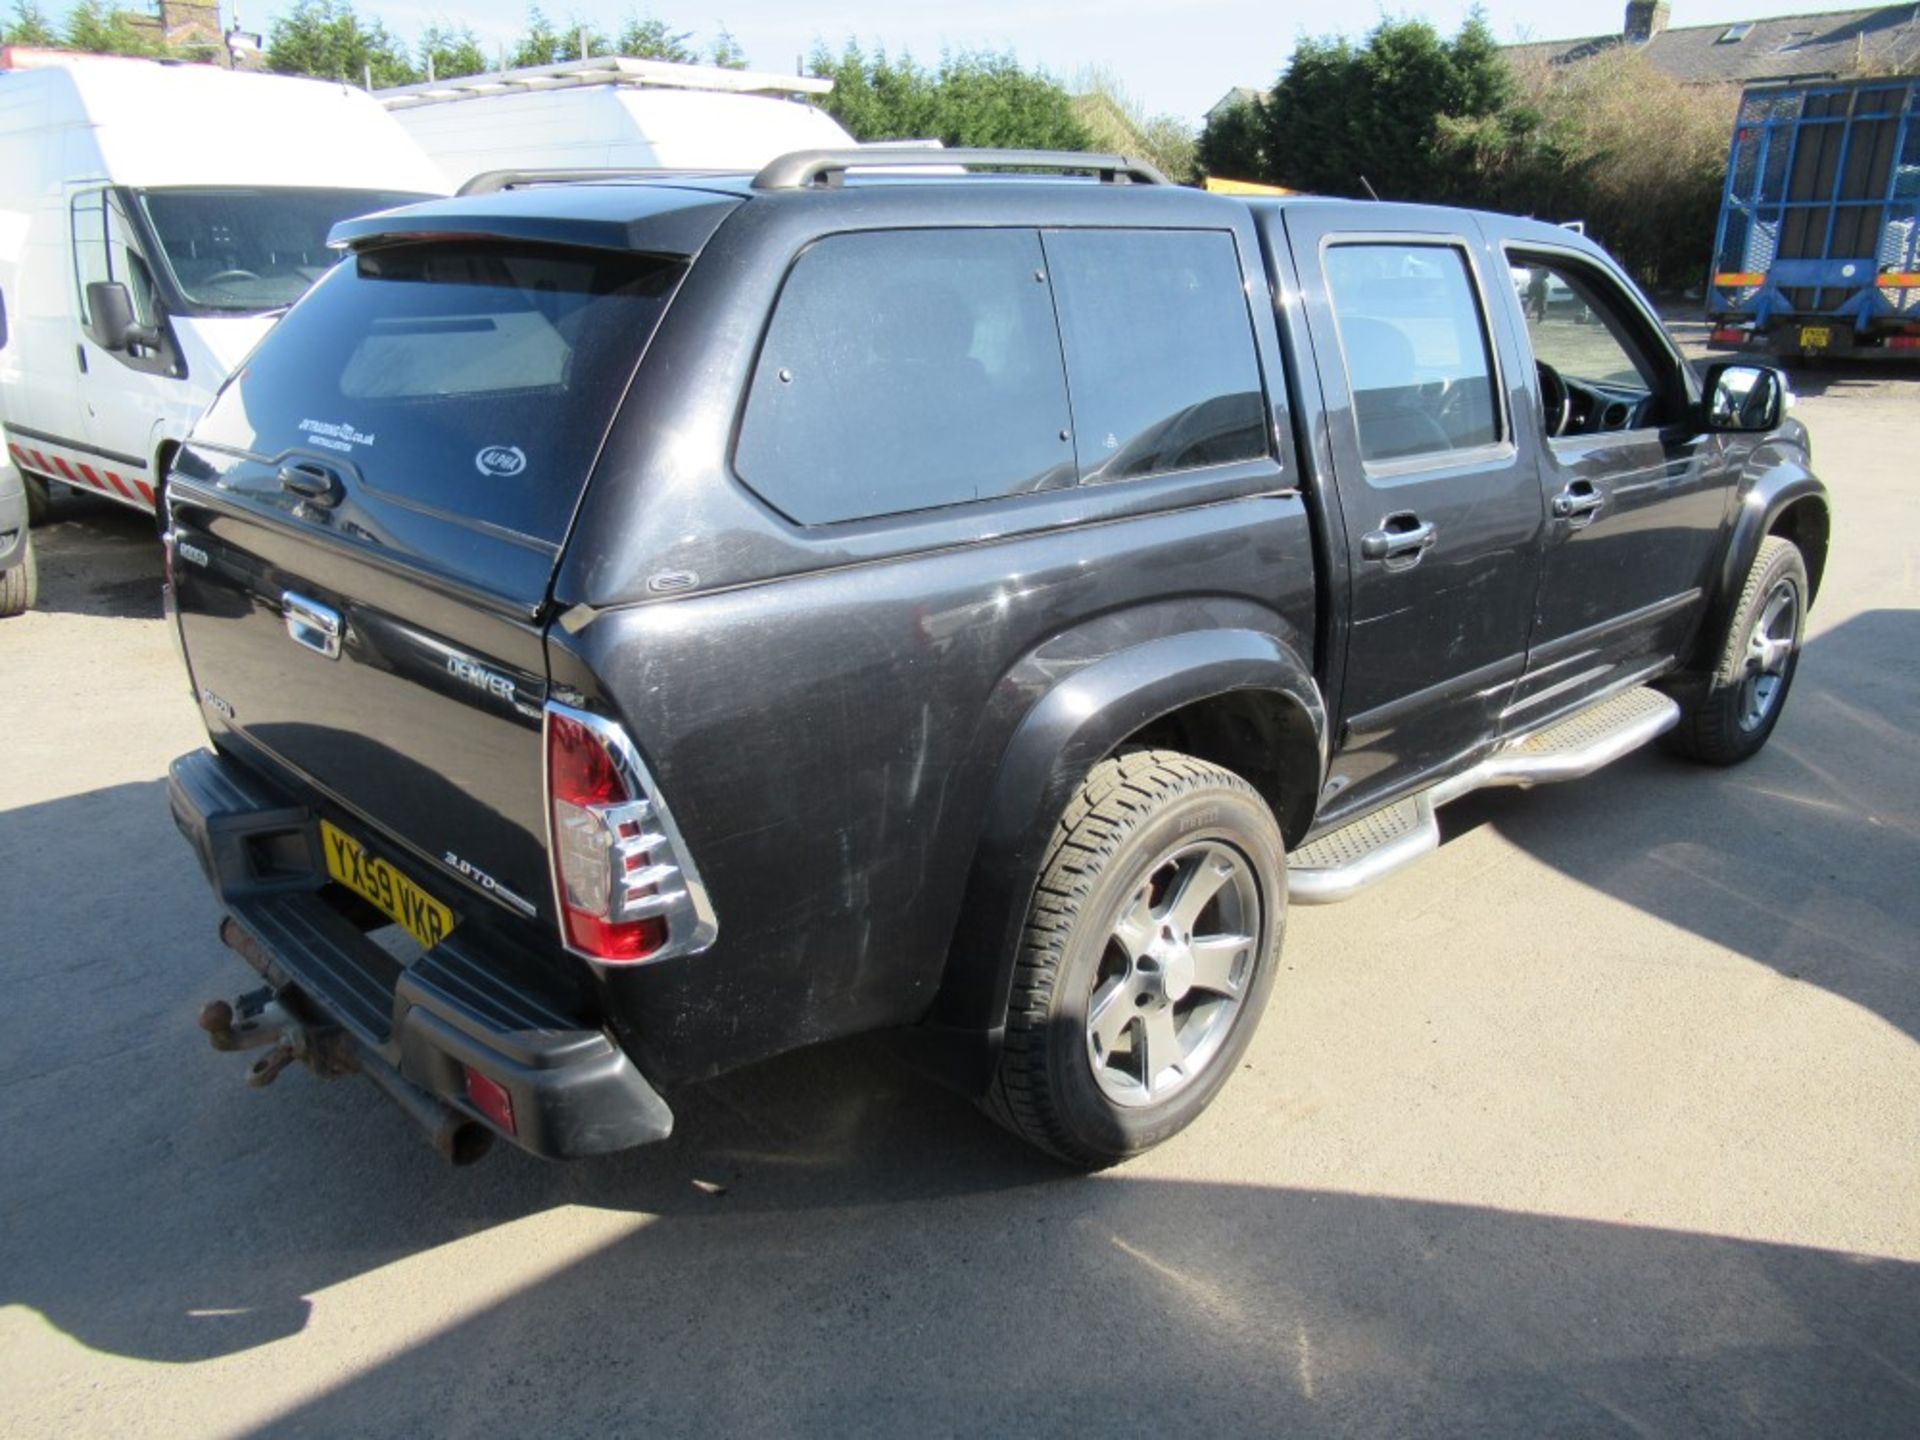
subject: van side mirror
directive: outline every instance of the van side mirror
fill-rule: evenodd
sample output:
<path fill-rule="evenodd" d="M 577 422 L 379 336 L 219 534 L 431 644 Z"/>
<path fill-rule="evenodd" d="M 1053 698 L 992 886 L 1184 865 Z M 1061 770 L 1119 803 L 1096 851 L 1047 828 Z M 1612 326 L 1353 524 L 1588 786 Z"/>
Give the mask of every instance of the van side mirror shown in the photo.
<path fill-rule="evenodd" d="M 136 344 L 148 346 L 158 345 L 160 337 L 157 330 L 140 325 L 137 321 L 130 292 L 124 283 L 116 281 L 88 282 L 86 289 L 89 334 L 102 348 L 112 352 L 124 351 Z"/>
<path fill-rule="evenodd" d="M 1739 362 L 1723 362 L 1710 367 L 1703 378 L 1702 429 L 1714 432 L 1764 432 L 1776 428 L 1784 418 L 1792 398 L 1783 374 L 1775 368 Z"/>

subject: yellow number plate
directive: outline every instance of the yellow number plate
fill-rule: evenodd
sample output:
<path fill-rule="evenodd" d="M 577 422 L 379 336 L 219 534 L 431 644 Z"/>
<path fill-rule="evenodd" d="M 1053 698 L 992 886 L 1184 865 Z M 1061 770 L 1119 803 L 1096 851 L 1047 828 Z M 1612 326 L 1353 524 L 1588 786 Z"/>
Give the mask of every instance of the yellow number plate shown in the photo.
<path fill-rule="evenodd" d="M 379 858 L 371 855 L 355 840 L 324 819 L 320 822 L 328 874 L 335 880 L 361 896 L 409 932 L 423 947 L 430 948 L 446 937 L 455 926 L 453 911 L 422 890 L 398 869 Z"/>
<path fill-rule="evenodd" d="M 1800 329 L 1800 345 L 1803 350 L 1825 349 L 1830 347 L 1832 342 L 1831 328 L 1826 326 L 1807 326 Z"/>

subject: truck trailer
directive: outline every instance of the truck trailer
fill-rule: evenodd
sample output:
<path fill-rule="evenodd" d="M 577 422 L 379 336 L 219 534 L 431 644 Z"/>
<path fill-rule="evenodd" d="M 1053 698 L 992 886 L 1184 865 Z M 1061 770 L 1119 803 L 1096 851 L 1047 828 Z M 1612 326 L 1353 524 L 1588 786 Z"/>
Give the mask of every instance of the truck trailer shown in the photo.
<path fill-rule="evenodd" d="M 1743 96 L 1732 141 L 1707 303 L 1711 347 L 1796 357 L 1903 352 L 1920 359 L 1920 78 L 1899 78 L 1749 87 Z"/>

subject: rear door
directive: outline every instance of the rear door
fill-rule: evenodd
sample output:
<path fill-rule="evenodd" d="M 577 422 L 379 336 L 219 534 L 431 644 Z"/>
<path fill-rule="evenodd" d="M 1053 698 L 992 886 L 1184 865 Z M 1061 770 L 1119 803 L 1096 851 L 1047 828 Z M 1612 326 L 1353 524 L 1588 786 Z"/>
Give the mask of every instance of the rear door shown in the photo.
<path fill-rule="evenodd" d="M 1427 212 L 1367 207 L 1365 229 L 1352 225 L 1353 210 L 1300 206 L 1285 210 L 1322 381 L 1351 578 L 1351 618 L 1340 730 L 1321 816 L 1329 819 L 1413 787 L 1496 733 L 1501 709 L 1522 671 L 1539 568 L 1542 504 L 1534 467 L 1516 446 L 1508 387 L 1489 324 L 1489 286 L 1481 238 L 1466 216 L 1451 230 Z"/>
<path fill-rule="evenodd" d="M 611 419 L 682 270 L 682 263 L 621 252 L 451 239 L 373 249 L 342 265 L 287 315 L 215 402 L 180 458 L 173 488 L 176 586 L 189 665 L 214 743 L 311 792 L 328 815 L 376 856 L 528 916 L 552 911 L 544 844 L 540 726 L 546 683 L 542 631 L 551 571 Z"/>

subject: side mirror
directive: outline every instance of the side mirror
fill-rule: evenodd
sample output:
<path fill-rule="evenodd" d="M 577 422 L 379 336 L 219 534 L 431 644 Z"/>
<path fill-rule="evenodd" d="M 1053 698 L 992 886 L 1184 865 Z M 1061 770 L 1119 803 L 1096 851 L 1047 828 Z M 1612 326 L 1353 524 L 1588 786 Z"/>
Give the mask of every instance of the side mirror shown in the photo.
<path fill-rule="evenodd" d="M 102 348 L 112 352 L 124 351 L 136 344 L 151 346 L 159 343 L 159 333 L 152 328 L 141 326 L 137 321 L 130 292 L 124 283 L 116 281 L 88 282 L 86 289 L 89 334 Z"/>
<path fill-rule="evenodd" d="M 1776 428 L 1784 418 L 1792 398 L 1783 374 L 1775 368 L 1739 362 L 1725 362 L 1710 367 L 1703 378 L 1702 428 L 1716 432 L 1764 432 Z"/>

